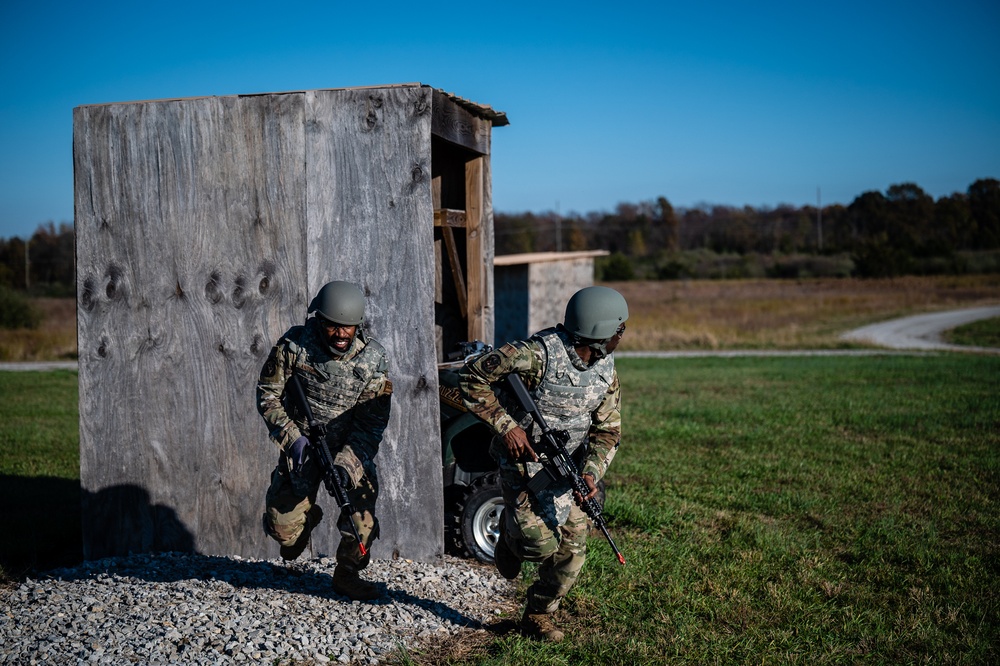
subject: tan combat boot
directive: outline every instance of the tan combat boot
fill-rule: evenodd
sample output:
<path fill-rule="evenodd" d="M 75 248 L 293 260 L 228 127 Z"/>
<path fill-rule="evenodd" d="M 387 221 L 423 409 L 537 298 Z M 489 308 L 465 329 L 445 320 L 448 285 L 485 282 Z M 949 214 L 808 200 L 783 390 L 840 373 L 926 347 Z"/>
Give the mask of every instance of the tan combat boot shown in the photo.
<path fill-rule="evenodd" d="M 352 600 L 363 601 L 369 601 L 377 599 L 382 595 L 377 585 L 360 578 L 356 572 L 347 569 L 338 564 L 333 574 L 332 587 L 335 592 Z"/>
<path fill-rule="evenodd" d="M 532 613 L 526 608 L 519 624 L 521 631 L 527 636 L 539 640 L 556 643 L 561 642 L 564 638 L 564 632 L 557 628 L 552 618 L 551 614 L 541 613 Z"/>

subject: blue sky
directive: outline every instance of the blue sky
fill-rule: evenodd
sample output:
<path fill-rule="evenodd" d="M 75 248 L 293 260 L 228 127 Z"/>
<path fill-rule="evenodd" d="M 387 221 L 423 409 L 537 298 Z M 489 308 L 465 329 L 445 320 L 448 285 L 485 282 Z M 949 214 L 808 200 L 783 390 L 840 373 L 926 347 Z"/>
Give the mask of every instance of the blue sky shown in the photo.
<path fill-rule="evenodd" d="M 0 238 L 29 235 L 42 223 L 73 221 L 72 109 L 80 105 L 139 100 L 421 82 L 506 112 L 512 124 L 493 131 L 493 206 L 499 211 L 585 213 L 666 196 L 676 208 L 710 204 L 765 206 L 814 204 L 849 203 L 861 193 L 911 181 L 935 197 L 963 191 L 975 180 L 1000 174 L 1000 1 L 814 2 L 551 2 L 461 3 L 255 2 L 96 3 L 7 0 L 0 10 Z"/>

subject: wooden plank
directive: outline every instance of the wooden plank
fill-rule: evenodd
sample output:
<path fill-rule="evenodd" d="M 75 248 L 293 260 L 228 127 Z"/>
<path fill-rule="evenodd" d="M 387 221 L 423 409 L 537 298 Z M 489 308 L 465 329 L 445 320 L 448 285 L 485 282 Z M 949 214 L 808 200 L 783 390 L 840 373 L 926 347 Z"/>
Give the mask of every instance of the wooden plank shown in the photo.
<path fill-rule="evenodd" d="M 541 252 L 523 253 L 494 256 L 494 266 L 508 266 L 520 264 L 529 264 L 549 262 L 559 262 L 607 256 L 611 253 L 606 250 L 592 250 L 588 251 L 550 252 Z"/>
<path fill-rule="evenodd" d="M 482 232 L 484 191 L 483 184 L 483 158 L 479 157 L 466 163 L 466 259 L 468 306 L 468 340 L 486 340 L 488 334 L 492 338 L 492 332 L 487 333 L 484 322 L 484 307 L 487 297 L 487 285 L 485 275 L 493 267 L 485 265 L 486 253 L 484 246 L 488 240 Z"/>
<path fill-rule="evenodd" d="M 481 158 L 482 166 L 482 225 L 480 231 L 482 241 L 480 245 L 483 269 L 481 294 L 483 294 L 481 322 L 483 341 L 493 345 L 495 336 L 495 277 L 493 264 L 495 255 L 495 233 L 492 197 L 491 157 L 488 153 Z"/>
<path fill-rule="evenodd" d="M 79 294 L 81 469 L 86 557 L 171 549 L 275 558 L 278 546 L 261 533 L 260 516 L 269 475 L 277 456 L 254 405 L 254 382 L 273 341 L 289 327 L 303 321 L 310 296 L 329 279 L 349 279 L 361 285 L 368 298 L 367 329 L 388 348 L 395 391 L 391 423 L 379 456 L 381 537 L 374 556 L 432 559 L 443 551 L 443 513 L 434 321 L 433 207 L 430 180 L 430 88 L 421 87 L 233 97 L 85 107 L 74 110 L 74 152 Z M 316 552 L 333 554 L 340 537 L 332 518 L 314 532 Z"/>
<path fill-rule="evenodd" d="M 466 226 L 466 211 L 462 210 L 446 209 L 435 210 L 434 217 L 434 223 L 435 227 L 443 227 L 460 228 L 464 229 Z"/>
<path fill-rule="evenodd" d="M 444 333 L 445 329 L 442 322 L 438 321 L 438 312 L 443 308 L 444 298 L 444 278 L 443 274 L 444 260 L 443 239 L 439 238 L 435 238 L 434 245 L 435 268 L 434 285 L 435 293 L 434 298 L 435 320 L 434 331 L 435 329 L 435 356 L 439 361 L 444 358 Z"/>
<path fill-rule="evenodd" d="M 325 91 L 307 92 L 307 106 L 308 270 L 311 291 L 332 279 L 345 279 L 361 284 L 369 300 L 365 326 L 390 352 L 390 375 L 394 384 L 392 418 L 378 457 L 380 488 L 378 511 L 382 535 L 373 548 L 373 557 L 403 557 L 426 560 L 440 555 L 443 548 L 443 486 L 441 466 L 434 319 L 434 238 L 431 172 L 431 88 L 396 88 L 383 90 Z M 314 533 L 318 550 L 332 554 L 340 537 L 333 520 L 324 522 Z"/>
<path fill-rule="evenodd" d="M 305 101 L 303 95 L 221 99 L 221 119 L 212 137 L 211 154 L 218 152 L 218 171 L 208 163 L 209 174 L 218 179 L 200 193 L 209 205 L 204 214 L 211 248 L 212 266 L 206 266 L 207 284 L 222 285 L 218 295 L 205 286 L 216 338 L 197 366 L 211 374 L 195 384 L 195 402 L 227 403 L 227 408 L 215 408 L 216 423 L 209 428 L 207 456 L 192 455 L 200 466 L 196 484 L 215 490 L 200 493 L 198 533 L 204 552 L 231 553 L 235 541 L 241 551 L 275 553 L 274 544 L 259 531 L 262 500 L 277 453 L 256 410 L 254 388 L 261 368 L 278 333 L 303 320 L 307 303 L 312 295 L 306 289 L 305 266 L 306 175 L 303 168 L 305 149 Z M 220 391 L 220 397 L 212 399 L 198 393 Z"/>
<path fill-rule="evenodd" d="M 431 131 L 438 136 L 481 155 L 488 154 L 490 143 L 491 122 L 475 115 L 458 105 L 445 94 L 437 90 L 433 90 L 433 120 Z"/>
<path fill-rule="evenodd" d="M 468 315 L 468 299 L 467 290 L 453 229 L 450 227 L 443 227 L 442 232 L 457 295 L 460 312 L 463 319 L 467 319 Z"/>
<path fill-rule="evenodd" d="M 442 202 L 442 179 L 440 175 L 432 176 L 432 204 L 436 215 L 438 210 L 442 207 L 441 200 Z"/>
<path fill-rule="evenodd" d="M 278 324 L 300 316 L 304 300 L 304 162 L 302 96 L 215 98 L 78 108 L 74 112 L 74 141 L 78 295 L 81 477 L 85 558 L 154 550 L 191 550 L 211 554 L 265 555 L 266 547 L 259 528 L 262 497 L 275 452 L 261 445 L 262 430 L 252 397 L 253 386 Z"/>

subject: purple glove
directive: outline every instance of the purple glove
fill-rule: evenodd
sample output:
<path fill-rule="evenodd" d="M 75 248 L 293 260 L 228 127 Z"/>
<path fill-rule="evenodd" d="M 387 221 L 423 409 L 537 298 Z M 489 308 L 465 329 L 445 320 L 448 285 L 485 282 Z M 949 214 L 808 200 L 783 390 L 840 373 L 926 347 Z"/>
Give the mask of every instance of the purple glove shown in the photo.
<path fill-rule="evenodd" d="M 307 460 L 308 456 L 308 452 L 309 442 L 308 438 L 304 436 L 300 436 L 288 446 L 286 453 L 289 465 L 290 471 L 297 473 Z"/>

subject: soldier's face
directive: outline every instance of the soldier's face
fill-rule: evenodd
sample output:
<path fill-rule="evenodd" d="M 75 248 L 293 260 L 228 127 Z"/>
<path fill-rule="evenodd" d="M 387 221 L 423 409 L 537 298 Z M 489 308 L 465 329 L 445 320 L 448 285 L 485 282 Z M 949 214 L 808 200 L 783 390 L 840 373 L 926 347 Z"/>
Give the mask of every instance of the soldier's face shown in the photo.
<path fill-rule="evenodd" d="M 320 318 L 319 322 L 321 330 L 329 347 L 342 353 L 347 351 L 350 347 L 357 333 L 357 326 L 349 326 L 337 324 Z"/>

